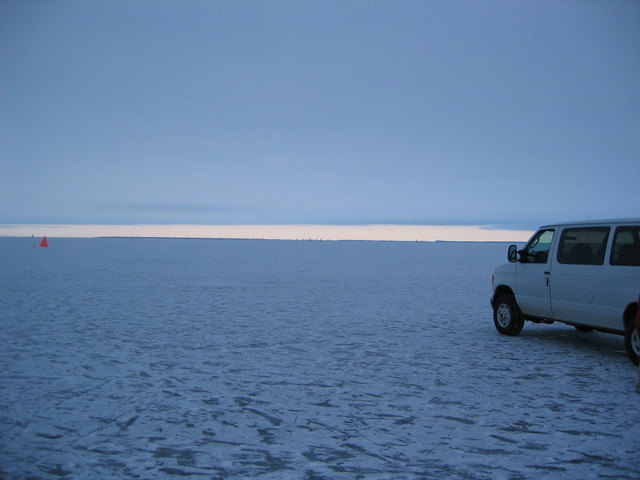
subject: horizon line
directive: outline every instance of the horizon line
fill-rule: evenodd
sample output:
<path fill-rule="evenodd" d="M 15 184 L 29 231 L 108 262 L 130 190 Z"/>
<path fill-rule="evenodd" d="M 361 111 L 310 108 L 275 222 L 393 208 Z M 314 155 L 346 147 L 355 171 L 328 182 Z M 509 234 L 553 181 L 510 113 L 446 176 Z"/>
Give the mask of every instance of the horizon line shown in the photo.
<path fill-rule="evenodd" d="M 288 240 L 352 240 L 375 241 L 463 241 L 486 242 L 523 242 L 529 239 L 534 230 L 523 230 L 499 228 L 491 225 L 421 225 L 389 224 L 345 225 L 317 224 L 227 225 L 161 224 L 136 224 L 132 225 L 114 224 L 105 225 L 99 224 L 0 224 L 0 237 L 58 237 L 81 238 L 116 237 L 237 239 Z"/>

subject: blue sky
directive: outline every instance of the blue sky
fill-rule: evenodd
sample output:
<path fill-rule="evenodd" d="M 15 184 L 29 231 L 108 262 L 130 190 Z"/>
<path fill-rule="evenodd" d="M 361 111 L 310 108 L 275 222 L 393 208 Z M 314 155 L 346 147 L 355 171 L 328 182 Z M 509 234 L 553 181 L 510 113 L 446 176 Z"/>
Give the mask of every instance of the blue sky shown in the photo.
<path fill-rule="evenodd" d="M 482 225 L 527 229 L 555 221 L 640 216 L 640 2 L 630 0 L 362 1 L 70 0 L 48 1 L 0 0 L 0 224 L 333 224 L 340 225 L 391 224 Z"/>

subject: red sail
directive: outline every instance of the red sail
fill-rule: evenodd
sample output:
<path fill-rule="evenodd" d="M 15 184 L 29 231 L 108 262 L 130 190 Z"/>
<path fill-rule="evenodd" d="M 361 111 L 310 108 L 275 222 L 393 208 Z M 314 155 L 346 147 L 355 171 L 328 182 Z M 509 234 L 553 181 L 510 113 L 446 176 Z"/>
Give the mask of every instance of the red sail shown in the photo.
<path fill-rule="evenodd" d="M 44 236 L 40 244 L 40 247 L 49 247 L 48 242 L 46 236 Z"/>

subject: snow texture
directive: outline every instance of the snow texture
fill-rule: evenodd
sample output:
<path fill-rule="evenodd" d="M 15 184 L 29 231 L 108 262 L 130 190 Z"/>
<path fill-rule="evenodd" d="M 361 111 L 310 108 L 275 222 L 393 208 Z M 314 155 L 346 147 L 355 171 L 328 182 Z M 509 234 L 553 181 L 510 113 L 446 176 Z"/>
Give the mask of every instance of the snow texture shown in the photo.
<path fill-rule="evenodd" d="M 506 244 L 128 239 L 49 239 L 50 248 L 33 248 L 31 238 L 0 238 L 0 478 L 155 479 L 187 477 L 213 479 L 538 479 L 640 478 L 640 395 L 635 393 L 635 369 L 625 354 L 622 337 L 600 333 L 581 333 L 565 325 L 526 325 L 520 337 L 503 337 L 494 330 L 489 302 L 491 270 L 506 259 Z"/>

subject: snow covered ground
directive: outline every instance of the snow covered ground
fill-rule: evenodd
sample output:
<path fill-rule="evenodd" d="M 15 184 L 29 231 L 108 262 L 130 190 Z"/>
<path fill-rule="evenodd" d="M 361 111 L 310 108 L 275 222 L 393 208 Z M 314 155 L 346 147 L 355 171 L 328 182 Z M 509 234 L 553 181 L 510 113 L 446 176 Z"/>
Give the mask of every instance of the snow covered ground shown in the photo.
<path fill-rule="evenodd" d="M 32 478 L 113 479 L 117 478 L 296 479 L 538 479 L 640 478 L 640 396 L 634 392 L 636 370 L 625 355 L 622 337 L 596 333 L 582 334 L 564 325 L 527 325 L 519 337 L 507 338 L 494 331 L 489 303 L 491 271 L 507 257 L 505 244 L 108 239 L 49 239 L 50 248 L 32 248 L 32 239 L 0 237 L 0 478 Z"/>

